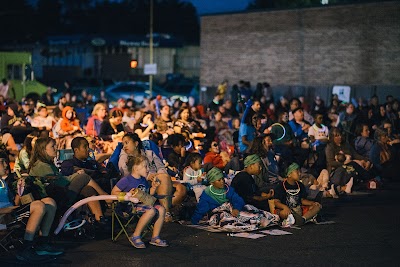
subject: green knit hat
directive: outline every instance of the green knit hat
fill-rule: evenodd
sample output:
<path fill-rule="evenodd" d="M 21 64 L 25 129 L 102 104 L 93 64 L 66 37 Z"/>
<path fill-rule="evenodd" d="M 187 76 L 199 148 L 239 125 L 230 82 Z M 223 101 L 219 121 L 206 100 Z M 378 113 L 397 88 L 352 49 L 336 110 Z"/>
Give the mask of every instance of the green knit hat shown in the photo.
<path fill-rule="evenodd" d="M 214 167 L 209 171 L 207 172 L 206 176 L 209 183 L 211 183 L 215 181 L 220 180 L 222 177 L 223 179 L 223 174 L 221 170 L 219 168 L 215 167 Z"/>
<path fill-rule="evenodd" d="M 252 155 L 247 156 L 244 161 L 244 167 L 248 167 L 250 165 L 261 161 L 260 157 L 256 154 L 252 154 Z"/>
<path fill-rule="evenodd" d="M 290 173 L 291 173 L 296 170 L 300 168 L 300 167 L 297 163 L 293 163 L 287 168 L 286 173 L 286 177 L 290 175 Z"/>

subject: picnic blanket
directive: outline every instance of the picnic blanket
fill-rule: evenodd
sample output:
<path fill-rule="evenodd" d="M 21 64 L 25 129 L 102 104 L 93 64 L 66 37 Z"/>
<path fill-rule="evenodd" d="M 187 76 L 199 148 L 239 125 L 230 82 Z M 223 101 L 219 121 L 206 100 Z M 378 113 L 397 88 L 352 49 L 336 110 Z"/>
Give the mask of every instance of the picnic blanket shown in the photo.
<path fill-rule="evenodd" d="M 233 206 L 227 202 L 216 208 L 211 211 L 211 215 L 207 221 L 203 221 L 198 225 L 188 225 L 188 226 L 212 232 L 242 232 L 253 231 L 262 229 L 279 224 L 279 216 L 266 211 L 261 210 L 251 205 L 245 205 L 243 209 L 236 218 L 232 213 Z"/>

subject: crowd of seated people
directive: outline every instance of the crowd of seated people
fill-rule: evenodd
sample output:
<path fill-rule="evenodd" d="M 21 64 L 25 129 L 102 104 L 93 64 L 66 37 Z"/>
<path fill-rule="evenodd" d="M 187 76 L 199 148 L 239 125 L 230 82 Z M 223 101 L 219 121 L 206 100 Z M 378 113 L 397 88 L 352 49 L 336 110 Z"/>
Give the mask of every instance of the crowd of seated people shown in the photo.
<path fill-rule="evenodd" d="M 355 188 L 366 189 L 372 180 L 378 185 L 386 180 L 395 180 L 399 171 L 400 116 L 398 100 L 388 95 L 385 104 L 380 106 L 378 96 L 372 96 L 369 104 L 361 100 L 354 103 L 342 103 L 334 94 L 330 107 L 317 95 L 312 105 L 308 105 L 302 95 L 289 99 L 283 95 L 276 104 L 268 84 L 260 85 L 253 95 L 249 82 L 241 82 L 233 87 L 235 94 L 221 89 L 208 106 L 177 100 L 170 106 L 165 98 L 148 99 L 140 106 L 130 99 L 120 99 L 115 107 L 108 110 L 110 106 L 106 99 L 94 104 L 86 95 L 72 96 L 68 93 L 59 99 L 58 103 L 51 103 L 52 97 L 45 95 L 46 103 L 38 102 L 31 105 L 31 100 L 24 100 L 21 104 L 9 99 L 1 120 L 1 148 L 6 154 L 7 162 L 11 160 L 11 170 L 17 172 L 16 181 L 29 177 L 42 177 L 49 185 L 44 198 L 35 199 L 30 205 L 31 217 L 37 209 L 54 216 L 54 209 L 65 210 L 78 200 L 85 197 L 129 192 L 137 187 L 138 180 L 147 182 L 143 190 L 150 192 L 157 200 L 154 207 L 141 206 L 144 218 L 130 241 L 135 248 L 146 248 L 140 237 L 144 224 L 157 217 L 151 244 L 158 246 L 167 246 L 166 241 L 160 239 L 159 235 L 163 222 L 169 222 L 179 218 L 181 210 L 187 202 L 199 203 L 201 210 L 195 210 L 192 222 L 197 223 L 208 210 L 231 200 L 234 207 L 232 215 L 239 215 L 246 204 L 267 212 L 274 213 L 288 225 L 292 213 L 296 224 L 301 225 L 315 218 L 321 208 L 320 202 L 323 197 L 338 197 L 352 192 Z M 98 225 L 107 224 L 104 205 L 97 200 L 87 204 Z M 30 250 L 19 257 L 26 260 L 35 254 L 31 243 L 36 232 L 27 227 L 29 234 L 26 238 Z M 73 156 L 57 165 L 57 151 L 72 148 Z M 41 232 L 42 237 L 48 235 L 46 225 L 53 222 L 48 217 Z M 77 116 L 77 109 L 85 108 L 90 116 Z M 48 255 L 59 255 L 59 250 L 48 246 Z M 112 189 L 110 179 L 116 179 L 117 183 Z M 22 196 L 17 189 L 12 195 Z M 15 178 L 5 172 L 3 176 Z M 114 164 L 114 172 L 109 171 Z"/>

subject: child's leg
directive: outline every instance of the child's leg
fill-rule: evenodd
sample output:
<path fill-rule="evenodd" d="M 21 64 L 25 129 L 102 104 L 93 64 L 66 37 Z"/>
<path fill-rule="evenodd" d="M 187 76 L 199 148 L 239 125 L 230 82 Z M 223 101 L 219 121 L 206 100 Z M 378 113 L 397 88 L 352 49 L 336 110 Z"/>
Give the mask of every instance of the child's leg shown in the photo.
<path fill-rule="evenodd" d="M 103 213 L 100 202 L 98 201 L 90 201 L 92 202 L 88 202 L 87 204 L 90 210 L 94 215 L 95 216 L 95 220 L 98 221 L 103 217 Z"/>
<path fill-rule="evenodd" d="M 36 233 L 37 232 L 42 221 L 42 219 L 45 214 L 45 205 L 43 202 L 39 201 L 33 201 L 30 205 L 30 214 L 26 227 L 25 232 L 24 239 L 28 241 L 33 241 L 33 239 Z"/>
<path fill-rule="evenodd" d="M 175 188 L 175 191 L 173 195 L 172 202 L 172 206 L 176 206 L 181 204 L 185 198 L 186 197 L 187 191 L 185 186 L 179 183 L 173 183 L 173 187 Z"/>
<path fill-rule="evenodd" d="M 165 213 L 165 209 L 164 207 L 160 205 L 156 205 L 155 208 L 158 212 L 158 217 L 155 223 L 154 222 L 153 234 L 152 232 L 152 237 L 158 237 L 161 231 L 164 221 Z"/>
<path fill-rule="evenodd" d="M 155 208 L 151 207 L 149 207 L 149 209 L 144 213 L 141 216 L 134 231 L 133 236 L 140 236 L 147 224 L 149 224 L 156 213 Z M 154 228 L 155 230 L 155 227 Z"/>
<path fill-rule="evenodd" d="M 288 214 L 281 212 L 284 210 L 275 208 L 275 214 L 278 214 L 281 220 L 283 220 L 287 219 L 287 218 L 290 213 Z"/>
<path fill-rule="evenodd" d="M 42 236 L 48 237 L 47 236 L 49 235 L 51 228 L 55 215 L 57 207 L 56 202 L 51 198 L 45 198 L 41 200 L 45 205 L 45 213 L 42 219 L 41 226 L 40 228 Z"/>
<path fill-rule="evenodd" d="M 303 214 L 303 218 L 307 221 L 311 219 L 316 215 L 318 214 L 321 209 L 321 205 L 319 203 L 315 202 L 314 203 L 311 207 L 310 205 L 309 208 L 307 212 Z"/>

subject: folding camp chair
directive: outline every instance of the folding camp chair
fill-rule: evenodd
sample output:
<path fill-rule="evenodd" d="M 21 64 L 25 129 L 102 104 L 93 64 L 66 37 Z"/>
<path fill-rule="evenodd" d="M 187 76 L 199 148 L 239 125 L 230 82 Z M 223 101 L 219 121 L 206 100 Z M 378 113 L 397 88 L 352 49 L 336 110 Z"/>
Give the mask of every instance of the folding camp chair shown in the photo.
<path fill-rule="evenodd" d="M 16 207 L 9 207 L 0 209 L 0 219 L 1 225 L 0 223 L 1 228 L 0 233 L 0 247 L 4 249 L 7 253 L 11 249 L 15 248 L 15 245 L 23 245 L 22 239 L 25 227 L 26 226 L 21 216 L 14 218 L 13 212 Z"/>
<path fill-rule="evenodd" d="M 131 233 L 133 231 L 135 224 L 140 218 L 141 214 L 135 212 L 135 204 L 133 203 L 114 201 L 112 204 L 112 241 L 116 241 L 123 232 L 128 239 L 131 237 L 128 233 L 128 229 Z M 119 210 L 120 205 L 128 205 L 128 204 L 132 205 L 132 211 L 126 212 Z M 143 237 L 147 232 L 151 232 L 153 230 L 153 226 L 149 223 L 143 233 Z M 118 232 L 118 226 L 121 227 Z"/>
<path fill-rule="evenodd" d="M 123 232 L 129 240 L 130 237 L 127 230 L 128 229 L 132 232 L 132 229 L 136 221 L 140 219 L 141 214 L 136 213 L 135 204 L 130 202 L 113 201 L 111 206 L 112 214 L 111 212 L 112 218 L 112 241 L 116 241 Z M 112 189 L 117 183 L 120 178 L 114 178 L 110 179 L 111 187 Z M 144 236 L 149 230 L 152 231 L 152 225 L 148 225 L 143 233 Z M 123 205 L 130 206 L 127 208 L 131 208 L 131 210 L 123 210 Z M 119 232 L 117 229 L 119 226 Z"/>
<path fill-rule="evenodd" d="M 58 151 L 58 158 L 60 162 L 61 160 L 61 162 L 65 160 L 67 160 L 73 158 L 74 152 L 72 149 L 61 149 L 59 150 Z"/>

